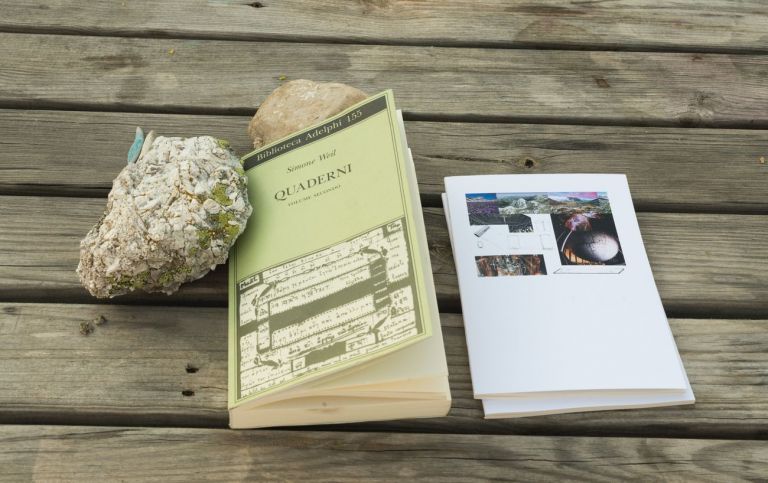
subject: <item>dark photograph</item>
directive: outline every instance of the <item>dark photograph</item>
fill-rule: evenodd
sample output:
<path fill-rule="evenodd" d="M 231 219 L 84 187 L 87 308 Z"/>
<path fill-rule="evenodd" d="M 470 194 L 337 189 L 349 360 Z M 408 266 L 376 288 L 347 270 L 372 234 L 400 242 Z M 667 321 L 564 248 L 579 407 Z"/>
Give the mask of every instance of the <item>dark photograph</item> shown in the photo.
<path fill-rule="evenodd" d="M 625 265 L 625 261 L 612 214 L 589 211 L 577 211 L 573 212 L 563 212 L 551 215 L 559 255 L 562 265 Z"/>

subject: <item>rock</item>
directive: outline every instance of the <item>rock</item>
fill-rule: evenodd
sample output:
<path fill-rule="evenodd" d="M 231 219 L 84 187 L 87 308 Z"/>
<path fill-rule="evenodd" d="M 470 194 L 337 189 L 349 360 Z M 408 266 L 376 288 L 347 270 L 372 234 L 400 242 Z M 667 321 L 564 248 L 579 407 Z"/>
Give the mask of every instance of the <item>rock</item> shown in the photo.
<path fill-rule="evenodd" d="M 308 80 L 293 80 L 285 83 L 270 94 L 261 105 L 249 124 L 248 133 L 256 149 L 337 114 L 368 97 L 365 93 L 353 87 L 338 83 L 318 83 Z"/>
<path fill-rule="evenodd" d="M 80 243 L 80 261 L 77 272 L 84 287 L 95 297 L 113 297 L 138 289 L 150 292 L 173 293 L 182 284 L 199 278 L 226 260 L 231 246 L 244 229 L 251 210 L 246 191 L 247 179 L 238 159 L 223 141 L 209 136 L 186 138 L 154 136 L 149 133 L 137 160 L 128 164 L 114 180 L 103 217 Z"/>

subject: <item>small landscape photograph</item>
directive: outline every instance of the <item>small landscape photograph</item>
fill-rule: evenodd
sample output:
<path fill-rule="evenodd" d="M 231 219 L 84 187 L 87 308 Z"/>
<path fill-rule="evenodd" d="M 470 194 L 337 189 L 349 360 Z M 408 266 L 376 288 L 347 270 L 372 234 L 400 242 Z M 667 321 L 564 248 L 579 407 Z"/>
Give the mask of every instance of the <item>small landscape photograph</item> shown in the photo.
<path fill-rule="evenodd" d="M 509 215 L 551 214 L 579 211 L 589 211 L 604 214 L 611 213 L 610 203 L 606 192 L 577 192 L 523 192 L 501 193 L 470 193 L 465 195 L 470 220 L 470 224 L 507 224 L 502 222 L 486 223 L 484 221 L 507 219 Z"/>
<path fill-rule="evenodd" d="M 480 277 L 519 276 L 534 275 L 547 275 L 546 267 L 543 255 L 494 255 L 492 256 L 476 256 L 475 260 L 479 278 Z"/>

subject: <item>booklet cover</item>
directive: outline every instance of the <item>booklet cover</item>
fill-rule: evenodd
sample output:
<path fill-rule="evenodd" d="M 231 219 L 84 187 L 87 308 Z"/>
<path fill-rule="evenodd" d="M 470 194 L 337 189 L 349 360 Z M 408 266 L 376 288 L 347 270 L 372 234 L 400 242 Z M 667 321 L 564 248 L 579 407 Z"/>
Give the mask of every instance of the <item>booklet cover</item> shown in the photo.
<path fill-rule="evenodd" d="M 487 417 L 540 414 L 581 410 L 691 403 L 693 396 L 673 338 L 649 266 L 624 175 L 505 175 L 446 178 L 446 194 L 444 200 L 458 274 L 475 398 L 483 399 Z"/>
<path fill-rule="evenodd" d="M 378 418 L 393 411 L 371 410 L 379 397 L 391 398 L 405 394 L 410 400 L 443 398 L 438 404 L 444 415 L 447 389 L 447 372 L 415 175 L 391 91 L 385 91 L 330 119 L 249 154 L 243 160 L 253 214 L 229 257 L 229 405 L 231 410 L 251 401 L 263 404 L 301 395 L 300 402 L 263 408 L 265 414 L 279 414 L 283 424 L 302 424 Z M 401 417 L 435 416 L 434 402 L 409 413 L 407 401 L 399 401 Z M 415 380 L 404 370 L 404 363 L 421 365 Z M 420 347 L 418 352 L 404 350 L 415 343 Z M 340 377 L 355 368 L 357 375 Z M 240 428 L 251 423 L 238 419 Z M 292 414 L 286 412 L 289 407 L 298 410 Z"/>

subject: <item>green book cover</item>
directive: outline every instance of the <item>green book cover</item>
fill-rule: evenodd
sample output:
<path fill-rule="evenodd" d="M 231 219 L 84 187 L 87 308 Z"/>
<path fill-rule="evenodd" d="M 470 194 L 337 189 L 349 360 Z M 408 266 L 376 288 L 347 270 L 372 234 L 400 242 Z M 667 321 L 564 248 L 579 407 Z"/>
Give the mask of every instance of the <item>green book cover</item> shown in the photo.
<path fill-rule="evenodd" d="M 243 158 L 253 212 L 246 228 L 231 251 L 229 265 L 229 407 L 365 362 L 430 336 L 431 317 L 417 237 L 407 167 L 405 140 L 401 139 L 392 92 L 387 90 L 325 121 L 253 152 Z"/>

